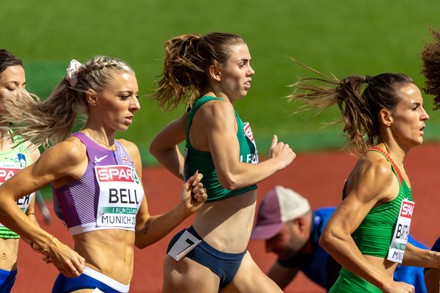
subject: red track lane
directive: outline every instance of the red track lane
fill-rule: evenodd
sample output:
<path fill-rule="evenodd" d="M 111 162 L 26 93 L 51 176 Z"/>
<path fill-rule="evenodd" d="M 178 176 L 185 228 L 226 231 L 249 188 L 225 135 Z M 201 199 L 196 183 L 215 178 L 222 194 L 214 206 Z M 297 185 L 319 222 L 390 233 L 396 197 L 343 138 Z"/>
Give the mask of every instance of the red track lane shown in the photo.
<path fill-rule="evenodd" d="M 312 208 L 337 205 L 340 201 L 343 182 L 356 161 L 356 157 L 345 152 L 326 151 L 317 153 L 299 154 L 291 166 L 258 184 L 258 204 L 261 199 L 274 185 L 279 184 L 292 188 L 308 198 Z M 416 203 L 411 228 L 412 235 L 427 246 L 431 246 L 440 233 L 440 227 L 437 223 L 440 207 L 438 203 L 437 184 L 440 179 L 440 143 L 430 143 L 416 148 L 409 153 L 405 163 L 405 167 L 413 188 L 413 196 Z M 130 292 L 135 293 L 161 293 L 162 281 L 162 260 L 169 241 L 174 233 L 182 228 L 190 225 L 192 219 L 188 219 L 173 232 L 157 243 L 143 250 L 136 250 L 134 274 Z M 51 292 L 52 285 L 58 273 L 53 265 L 47 265 L 41 260 L 41 256 L 35 253 L 25 243 L 21 241 L 19 260 L 19 273 L 12 293 L 42 293 Z M 163 212 L 177 203 L 181 185 L 180 181 L 163 168 L 145 168 L 143 172 L 143 180 L 149 205 L 150 213 L 154 214 Z M 264 252 L 264 243 L 260 241 L 251 241 L 248 248 L 254 259 L 265 272 L 276 258 Z M 325 291 L 315 285 L 301 274 L 289 286 L 284 292 L 320 293 Z M 71 246 L 72 242 L 66 229 L 56 217 L 50 225 L 45 225 L 37 207 L 37 216 L 42 226 L 59 239 Z M 52 203 L 48 202 L 50 210 L 53 214 Z"/>

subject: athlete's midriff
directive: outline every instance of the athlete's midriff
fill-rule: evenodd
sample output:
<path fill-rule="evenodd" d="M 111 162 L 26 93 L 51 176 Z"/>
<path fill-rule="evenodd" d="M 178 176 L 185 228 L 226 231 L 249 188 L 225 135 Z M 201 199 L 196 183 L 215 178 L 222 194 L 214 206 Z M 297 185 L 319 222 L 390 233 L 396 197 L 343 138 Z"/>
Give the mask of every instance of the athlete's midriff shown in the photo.
<path fill-rule="evenodd" d="M 193 226 L 197 233 L 210 245 L 220 251 L 230 253 L 240 253 L 246 250 L 252 229 L 254 219 L 256 203 L 256 190 L 251 190 L 237 196 L 210 203 L 206 203 L 197 213 Z"/>
<path fill-rule="evenodd" d="M 0 238 L 0 269 L 8 271 L 15 270 L 17 266 L 17 258 L 19 242 L 19 239 L 4 239 Z"/>
<path fill-rule="evenodd" d="M 133 231 L 116 229 L 112 230 L 101 230 L 73 235 L 75 246 L 75 251 L 85 258 L 87 266 L 123 284 L 129 284 L 133 274 L 134 252 L 133 247 L 134 245 L 135 235 Z"/>

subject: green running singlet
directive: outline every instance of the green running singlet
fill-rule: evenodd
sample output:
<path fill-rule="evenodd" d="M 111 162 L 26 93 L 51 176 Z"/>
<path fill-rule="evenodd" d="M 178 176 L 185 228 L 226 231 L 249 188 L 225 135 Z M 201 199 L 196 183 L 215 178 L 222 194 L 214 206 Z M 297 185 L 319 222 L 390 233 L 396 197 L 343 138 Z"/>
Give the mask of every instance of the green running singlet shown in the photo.
<path fill-rule="evenodd" d="M 401 204 L 404 199 L 412 200 L 412 193 L 411 189 L 403 179 L 399 170 L 395 164 L 387 154 L 378 148 L 373 148 L 368 151 L 375 151 L 382 154 L 390 164 L 393 172 L 396 176 L 399 182 L 400 186 L 398 194 L 395 199 L 390 202 L 374 207 L 367 215 L 356 230 L 352 235 L 355 242 L 362 254 L 386 258 L 392 239 L 394 230 L 400 211 Z M 369 282 L 344 268 L 342 268 L 340 272 L 337 280 L 329 292 L 333 293 L 358 292 L 381 292 L 381 290 Z"/>
<path fill-rule="evenodd" d="M 7 151 L 0 152 L 0 184 L 11 177 L 16 173 L 18 169 L 21 169 L 32 163 L 29 152 L 25 145 L 19 142 L 23 141 L 22 140 L 21 136 L 13 136 L 13 143 L 19 143 L 21 144 L 16 147 Z M 7 239 L 16 239 L 20 236 L 6 227 L 0 224 L 0 238 Z M 17 203 L 24 213 L 29 205 L 29 204 L 32 199 L 30 196 L 26 196 L 21 199 L 17 201 Z"/>
<path fill-rule="evenodd" d="M 229 190 L 225 188 L 220 184 L 216 170 L 210 152 L 200 151 L 193 147 L 189 139 L 189 130 L 194 116 L 197 110 L 205 103 L 215 100 L 224 100 L 221 98 L 205 96 L 197 100 L 189 111 L 188 116 L 186 130 L 186 150 L 184 168 L 184 173 L 185 181 L 198 170 L 203 174 L 202 182 L 207 191 L 208 197 L 207 202 L 215 201 L 242 194 L 247 191 L 256 189 L 257 188 L 256 184 L 251 185 L 237 190 Z M 240 147 L 240 158 L 236 158 L 242 162 L 254 164 L 258 163 L 258 154 L 255 142 L 253 138 L 252 132 L 248 123 L 243 123 L 236 111 L 235 114 L 238 127 L 237 136 Z"/>

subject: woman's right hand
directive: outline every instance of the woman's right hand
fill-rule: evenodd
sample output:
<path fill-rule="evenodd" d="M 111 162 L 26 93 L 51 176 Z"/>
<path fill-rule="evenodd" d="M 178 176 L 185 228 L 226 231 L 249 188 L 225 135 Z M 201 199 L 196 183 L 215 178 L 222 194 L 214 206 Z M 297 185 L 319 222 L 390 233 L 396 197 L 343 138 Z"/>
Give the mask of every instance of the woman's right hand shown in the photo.
<path fill-rule="evenodd" d="M 51 263 L 65 276 L 70 278 L 74 277 L 78 277 L 84 270 L 85 266 L 85 259 L 72 249 L 55 238 L 54 237 L 50 244 L 42 250 L 36 248 L 35 250 L 39 253 L 43 254 L 44 256 L 43 260 L 47 263 Z"/>
<path fill-rule="evenodd" d="M 282 165 L 281 164 L 281 169 L 285 168 L 295 159 L 296 155 L 290 147 L 289 145 L 282 142 L 278 142 L 278 137 L 274 134 L 269 152 L 269 158 L 274 158 L 279 159 Z"/>

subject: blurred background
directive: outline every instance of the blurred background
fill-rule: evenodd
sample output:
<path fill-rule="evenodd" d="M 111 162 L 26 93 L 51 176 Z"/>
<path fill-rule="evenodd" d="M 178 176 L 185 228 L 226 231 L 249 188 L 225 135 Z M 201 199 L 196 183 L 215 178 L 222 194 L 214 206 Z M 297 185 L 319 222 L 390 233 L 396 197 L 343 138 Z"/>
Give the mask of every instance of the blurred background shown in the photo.
<path fill-rule="evenodd" d="M 248 96 L 235 104 L 244 121 L 250 121 L 260 150 L 260 155 L 265 155 L 273 134 L 277 134 L 298 152 L 336 148 L 341 149 L 344 141 L 340 125 L 323 127 L 323 123 L 340 119 L 338 109 L 330 109 L 310 122 L 311 114 L 292 115 L 297 105 L 289 103 L 285 98 L 292 90 L 289 86 L 300 78 L 315 75 L 309 71 L 292 62 L 290 57 L 321 72 L 341 78 L 351 74 L 366 74 L 373 75 L 384 72 L 397 72 L 409 74 L 419 86 L 423 87 L 420 53 L 425 43 L 431 40 L 429 28 L 440 28 L 440 0 L 372 0 L 368 1 L 280 0 L 267 1 L 257 0 L 227 0 L 219 1 L 185 0 L 137 1 L 105 0 L 47 1 L 22 0 L 18 1 L 3 1 L 0 11 L 0 46 L 9 50 L 21 58 L 25 63 L 29 90 L 45 98 L 63 77 L 67 66 L 72 58 L 84 62 L 96 55 L 107 55 L 123 59 L 136 70 L 140 91 L 142 108 L 137 114 L 133 124 L 127 132 L 118 134 L 137 143 L 141 150 L 144 166 L 158 164 L 148 153 L 148 145 L 157 132 L 168 122 L 182 114 L 183 108 L 167 113 L 160 110 L 150 98 L 156 79 L 161 74 L 165 42 L 175 36 L 188 33 L 206 33 L 214 31 L 228 31 L 240 34 L 248 43 L 253 60 L 252 64 L 256 72 Z M 432 115 L 425 133 L 428 141 L 440 139 L 440 132 L 435 130 L 440 120 L 440 115 Z M 431 114 L 432 99 L 426 98 L 425 106 Z"/>

